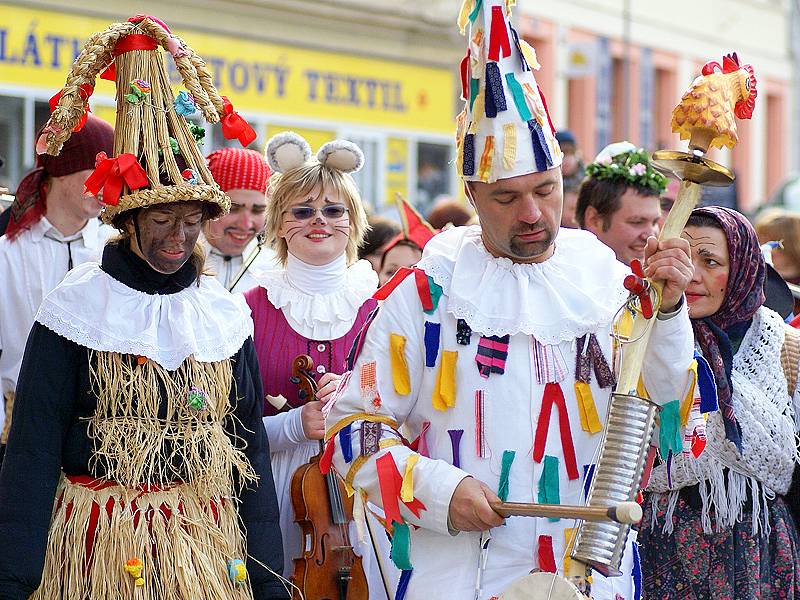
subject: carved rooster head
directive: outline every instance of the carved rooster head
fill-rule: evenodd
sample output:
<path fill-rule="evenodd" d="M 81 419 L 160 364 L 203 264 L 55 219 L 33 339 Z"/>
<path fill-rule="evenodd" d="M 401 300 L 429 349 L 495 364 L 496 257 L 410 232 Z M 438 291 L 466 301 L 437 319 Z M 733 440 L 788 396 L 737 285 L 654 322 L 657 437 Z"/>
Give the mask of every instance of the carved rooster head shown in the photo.
<path fill-rule="evenodd" d="M 734 52 L 723 57 L 722 65 L 715 61 L 707 62 L 702 69 L 702 75 L 710 75 L 715 72 L 720 72 L 725 75 L 730 75 L 736 79 L 732 87 L 736 100 L 734 108 L 734 113 L 738 119 L 748 119 L 752 117 L 757 95 L 757 83 L 752 65 L 740 65 L 738 55 Z"/>

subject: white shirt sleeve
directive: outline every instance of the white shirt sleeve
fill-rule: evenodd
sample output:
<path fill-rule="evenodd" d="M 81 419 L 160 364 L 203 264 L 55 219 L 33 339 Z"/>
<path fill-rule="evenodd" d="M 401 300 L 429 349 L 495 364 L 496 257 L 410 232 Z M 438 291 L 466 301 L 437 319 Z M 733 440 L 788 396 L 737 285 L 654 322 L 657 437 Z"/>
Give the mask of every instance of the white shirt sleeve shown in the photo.
<path fill-rule="evenodd" d="M 280 413 L 276 415 L 263 417 L 263 422 L 269 442 L 270 452 L 274 452 L 288 450 L 295 448 L 300 444 L 309 441 L 306 437 L 303 430 L 301 416 L 301 407 L 297 407 L 285 412 Z"/>
<path fill-rule="evenodd" d="M 651 400 L 660 405 L 682 399 L 688 381 L 690 365 L 694 355 L 694 345 L 692 329 L 688 314 L 687 304 L 684 300 L 680 310 L 663 318 L 657 318 L 646 350 L 642 373 L 645 385 Z"/>

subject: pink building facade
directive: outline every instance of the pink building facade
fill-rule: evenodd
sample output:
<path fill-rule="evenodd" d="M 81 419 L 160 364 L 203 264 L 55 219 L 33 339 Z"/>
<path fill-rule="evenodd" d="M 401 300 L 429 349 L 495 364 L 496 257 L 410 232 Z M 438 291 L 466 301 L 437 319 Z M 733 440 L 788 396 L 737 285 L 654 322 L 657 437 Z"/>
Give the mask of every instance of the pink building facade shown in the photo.
<path fill-rule="evenodd" d="M 773 38 L 773 42 L 759 52 L 752 39 L 739 44 L 721 39 L 699 41 L 695 46 L 685 40 L 698 32 L 683 31 L 670 35 L 647 36 L 646 16 L 635 12 L 629 22 L 628 44 L 624 43 L 620 17 L 609 17 L 608 10 L 596 9 L 598 18 L 579 19 L 574 13 L 592 14 L 587 5 L 617 4 L 621 2 L 562 2 L 560 11 L 547 15 L 545 7 L 521 0 L 518 30 L 535 48 L 542 68 L 536 78 L 548 98 L 557 128 L 568 128 L 574 133 L 587 163 L 605 144 L 626 139 L 647 149 L 682 149 L 686 147 L 670 129 L 671 112 L 706 60 L 721 60 L 723 54 L 737 49 L 744 62 L 753 64 L 758 80 L 758 98 L 754 120 L 739 123 L 739 144 L 731 151 L 714 151 L 710 157 L 732 168 L 737 175 L 738 209 L 747 212 L 753 211 L 769 198 L 788 174 L 793 146 L 790 114 L 792 75 L 784 30 L 775 31 L 776 23 L 787 30 L 789 25 L 775 15 L 752 24 L 751 38 Z M 571 54 L 576 48 L 588 55 L 589 65 L 582 71 Z M 570 10 L 572 4 L 585 6 Z M 620 35 L 609 35 L 615 28 Z M 531 13 L 541 9 L 542 15 Z"/>

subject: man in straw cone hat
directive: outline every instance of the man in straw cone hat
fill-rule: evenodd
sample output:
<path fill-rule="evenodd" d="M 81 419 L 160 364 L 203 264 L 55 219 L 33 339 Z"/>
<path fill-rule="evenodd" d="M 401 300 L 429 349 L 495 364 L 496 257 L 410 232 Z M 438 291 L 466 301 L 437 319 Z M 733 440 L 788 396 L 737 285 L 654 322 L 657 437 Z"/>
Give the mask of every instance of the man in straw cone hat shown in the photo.
<path fill-rule="evenodd" d="M 117 88 L 117 123 L 112 156 L 101 155 L 85 186 L 94 193 L 103 192 L 103 220 L 119 230 L 120 236 L 105 246 L 101 263 L 77 266 L 43 302 L 32 329 L 20 373 L 12 427 L 0 483 L 0 596 L 3 600 L 42 599 L 267 599 L 288 597 L 275 573 L 282 565 L 281 542 L 267 439 L 260 420 L 263 396 L 252 339 L 253 327 L 244 299 L 230 295 L 213 277 L 203 275 L 203 251 L 196 243 L 204 222 L 227 212 L 231 201 L 214 182 L 184 116 L 197 107 L 210 123 L 222 121 L 224 133 L 247 144 L 253 131 L 216 90 L 201 58 L 155 18 L 139 16 L 92 36 L 76 61 L 36 149 L 56 155 L 83 118 L 97 76 L 114 77 Z M 172 95 L 162 49 L 172 54 L 189 94 Z"/>
<path fill-rule="evenodd" d="M 480 226 L 453 228 L 430 239 L 416 268 L 400 270 L 375 296 L 384 303 L 351 352 L 349 372 L 330 404 L 326 424 L 327 457 L 355 492 L 382 506 L 392 538 L 392 559 L 403 572 L 396 597 L 408 599 L 487 600 L 501 595 L 513 582 L 534 570 L 563 572 L 574 520 L 503 518 L 491 506 L 499 501 L 583 505 L 614 382 L 611 333 L 614 317 L 629 295 L 622 282 L 629 270 L 589 232 L 559 229 L 562 201 L 561 153 L 533 70 L 538 68 L 534 50 L 518 37 L 509 20 L 509 2 L 502 0 L 464 0 L 460 21 L 462 32 L 469 26 L 468 53 L 461 65 L 465 108 L 458 120 L 458 170 L 465 183 L 465 191 L 480 218 Z M 654 402 L 666 403 L 682 396 L 692 358 L 692 334 L 682 294 L 693 272 L 685 241 L 658 242 L 651 237 L 646 250 L 646 274 L 664 283 L 662 311 L 657 316 L 643 379 Z M 596 598 L 632 597 L 630 569 L 604 592 L 595 575 Z"/>

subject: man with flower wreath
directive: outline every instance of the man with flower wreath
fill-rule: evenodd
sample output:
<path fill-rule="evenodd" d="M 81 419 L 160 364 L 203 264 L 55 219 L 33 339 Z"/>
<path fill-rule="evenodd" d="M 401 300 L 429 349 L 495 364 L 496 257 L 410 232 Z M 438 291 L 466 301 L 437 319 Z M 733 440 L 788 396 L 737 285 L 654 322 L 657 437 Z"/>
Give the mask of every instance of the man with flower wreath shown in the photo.
<path fill-rule="evenodd" d="M 593 233 L 602 242 L 614 251 L 618 260 L 629 265 L 633 259 L 643 260 L 647 237 L 658 235 L 661 216 L 660 195 L 666 190 L 667 178 L 652 167 L 648 152 L 628 142 L 618 142 L 606 146 L 586 169 L 586 176 L 579 190 L 576 208 L 576 219 L 580 227 Z"/>
<path fill-rule="evenodd" d="M 22 362 L 6 456 L 0 476 L 0 600 L 117 600 L 121 598 L 188 600 L 272 600 L 289 596 L 276 573 L 284 563 L 267 437 L 261 424 L 263 395 L 252 337 L 253 324 L 243 297 L 232 295 L 203 270 L 204 251 L 197 243 L 204 222 L 229 212 L 230 200 L 215 183 L 186 120 L 176 109 L 161 48 L 172 55 L 185 84 L 208 122 L 223 121 L 223 132 L 234 130 L 246 141 L 249 127 L 218 94 L 201 59 L 154 17 L 138 16 L 93 35 L 77 59 L 36 149 L 56 156 L 82 120 L 97 74 L 114 74 L 119 92 L 113 156 L 101 154 L 85 185 L 93 194 L 103 190 L 103 219 L 121 233 L 105 246 L 101 263 L 79 265 L 41 302 Z"/>

